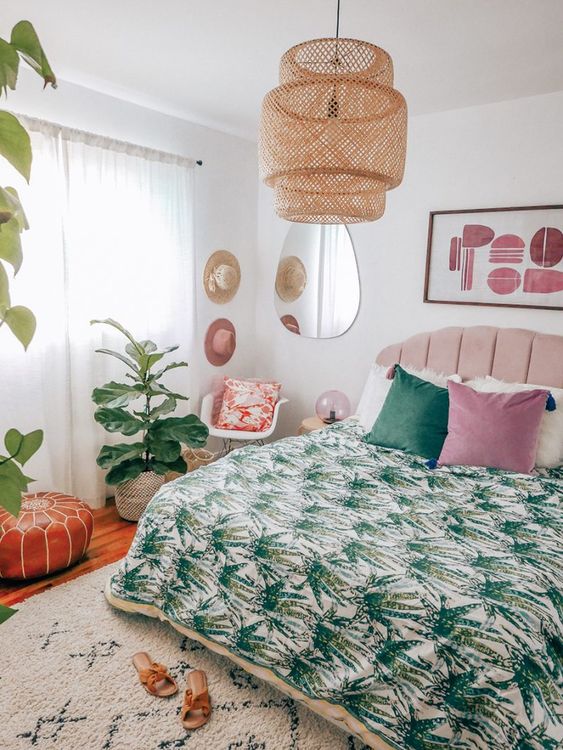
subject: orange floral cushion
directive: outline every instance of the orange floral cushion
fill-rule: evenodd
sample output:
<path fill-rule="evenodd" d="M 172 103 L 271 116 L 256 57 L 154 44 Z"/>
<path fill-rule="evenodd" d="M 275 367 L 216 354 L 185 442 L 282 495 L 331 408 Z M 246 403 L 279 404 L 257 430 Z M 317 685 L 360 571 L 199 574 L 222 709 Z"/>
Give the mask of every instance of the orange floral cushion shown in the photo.
<path fill-rule="evenodd" d="M 225 377 L 225 384 L 222 404 L 215 427 L 219 429 L 258 432 L 264 431 L 271 427 L 275 405 L 278 401 L 281 384 L 274 382 L 261 382 Z"/>

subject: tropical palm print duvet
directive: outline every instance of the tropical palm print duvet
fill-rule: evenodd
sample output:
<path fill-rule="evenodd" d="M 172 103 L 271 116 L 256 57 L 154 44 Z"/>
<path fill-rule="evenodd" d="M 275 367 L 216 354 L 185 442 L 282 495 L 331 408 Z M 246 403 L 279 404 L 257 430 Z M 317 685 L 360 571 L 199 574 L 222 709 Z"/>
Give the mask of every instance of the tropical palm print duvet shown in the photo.
<path fill-rule="evenodd" d="M 306 696 L 339 705 L 392 747 L 421 750 L 494 748 L 528 750 L 562 748 L 562 606 L 563 471 L 553 470 L 536 477 L 465 467 L 430 470 L 415 456 L 366 444 L 356 423 L 345 422 L 300 438 L 289 438 L 262 448 L 248 447 L 161 489 L 140 522 L 132 548 L 110 586 L 113 596 L 129 602 L 153 605 L 167 617 L 254 664 L 265 667 Z"/>

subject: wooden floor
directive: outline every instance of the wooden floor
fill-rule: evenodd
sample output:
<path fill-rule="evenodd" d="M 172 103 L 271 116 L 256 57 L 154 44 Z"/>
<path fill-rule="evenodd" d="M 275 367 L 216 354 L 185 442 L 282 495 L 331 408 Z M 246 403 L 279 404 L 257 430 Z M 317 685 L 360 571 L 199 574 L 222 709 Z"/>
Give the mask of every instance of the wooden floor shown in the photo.
<path fill-rule="evenodd" d="M 120 518 L 114 505 L 110 504 L 103 508 L 93 510 L 94 520 L 94 528 L 91 543 L 86 555 L 80 562 L 67 569 L 44 578 L 27 581 L 12 581 L 0 580 L 0 603 L 9 606 L 16 604 L 31 596 L 95 570 L 118 560 L 126 555 L 137 527 L 136 523 L 129 522 Z"/>

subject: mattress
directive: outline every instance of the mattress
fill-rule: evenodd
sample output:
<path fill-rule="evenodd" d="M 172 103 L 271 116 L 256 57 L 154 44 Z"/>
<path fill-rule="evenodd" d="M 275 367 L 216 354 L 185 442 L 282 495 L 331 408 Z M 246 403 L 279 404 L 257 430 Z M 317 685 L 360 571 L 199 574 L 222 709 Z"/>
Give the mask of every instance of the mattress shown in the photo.
<path fill-rule="evenodd" d="M 417 457 L 367 444 L 357 423 L 347 421 L 303 437 L 285 439 L 264 447 L 247 447 L 161 488 L 140 521 L 131 550 L 108 583 L 107 598 L 116 607 L 160 618 L 274 685 L 359 737 L 371 748 L 429 749 L 450 748 L 555 749 L 563 742 L 562 714 L 563 526 L 563 471 L 552 470 L 528 476 L 481 468 L 447 467 L 431 470 Z"/>

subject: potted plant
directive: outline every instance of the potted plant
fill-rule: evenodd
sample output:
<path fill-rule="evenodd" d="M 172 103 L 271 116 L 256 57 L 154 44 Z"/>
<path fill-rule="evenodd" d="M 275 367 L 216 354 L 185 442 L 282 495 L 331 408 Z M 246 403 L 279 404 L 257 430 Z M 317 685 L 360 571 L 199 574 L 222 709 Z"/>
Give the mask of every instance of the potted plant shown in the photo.
<path fill-rule="evenodd" d="M 118 383 L 113 381 L 93 390 L 92 398 L 97 406 L 94 417 L 108 432 L 132 436 L 142 432 L 142 438 L 136 442 L 102 446 L 97 459 L 98 466 L 107 470 L 106 483 L 116 486 L 116 506 L 121 516 L 128 520 L 138 520 L 153 496 L 163 483 L 166 472 L 186 473 L 187 464 L 182 456 L 182 443 L 194 448 L 201 448 L 207 443 L 208 429 L 195 414 L 179 417 L 167 416 L 175 412 L 178 400 L 188 400 L 185 396 L 171 391 L 162 384 L 162 377 L 170 370 L 187 366 L 187 362 L 172 362 L 155 371 L 154 366 L 178 347 L 174 346 L 158 351 L 155 343 L 147 340 L 137 341 L 130 332 L 113 319 L 90 321 L 111 326 L 123 334 L 128 341 L 124 354 L 106 349 L 95 351 L 118 358 L 129 370 L 126 375 L 130 382 Z M 140 408 L 134 409 L 134 403 L 142 399 Z"/>
<path fill-rule="evenodd" d="M 35 317 L 27 307 L 11 304 L 9 277 L 3 263 L 10 264 L 15 277 L 23 262 L 21 233 L 29 227 L 17 192 L 12 186 L 0 187 L 0 328 L 5 325 L 26 349 L 32 340 L 36 325 Z M 7 95 L 8 89 L 15 91 L 21 58 L 43 78 L 45 86 L 49 84 L 56 88 L 56 79 L 34 29 L 30 21 L 20 21 L 13 27 L 9 42 L 0 38 L 0 95 Z M 40 447 L 43 439 L 43 431 L 37 430 L 24 435 L 12 427 L 5 435 L 4 444 L 7 455 L 0 456 L 0 507 L 15 516 L 19 516 L 22 494 L 32 479 L 24 474 L 22 467 Z M 32 151 L 30 137 L 24 127 L 14 115 L 4 110 L 0 110 L 0 153 L 29 183 L 32 160 Z M 14 614 L 14 610 L 0 604 L 0 624 Z"/>

